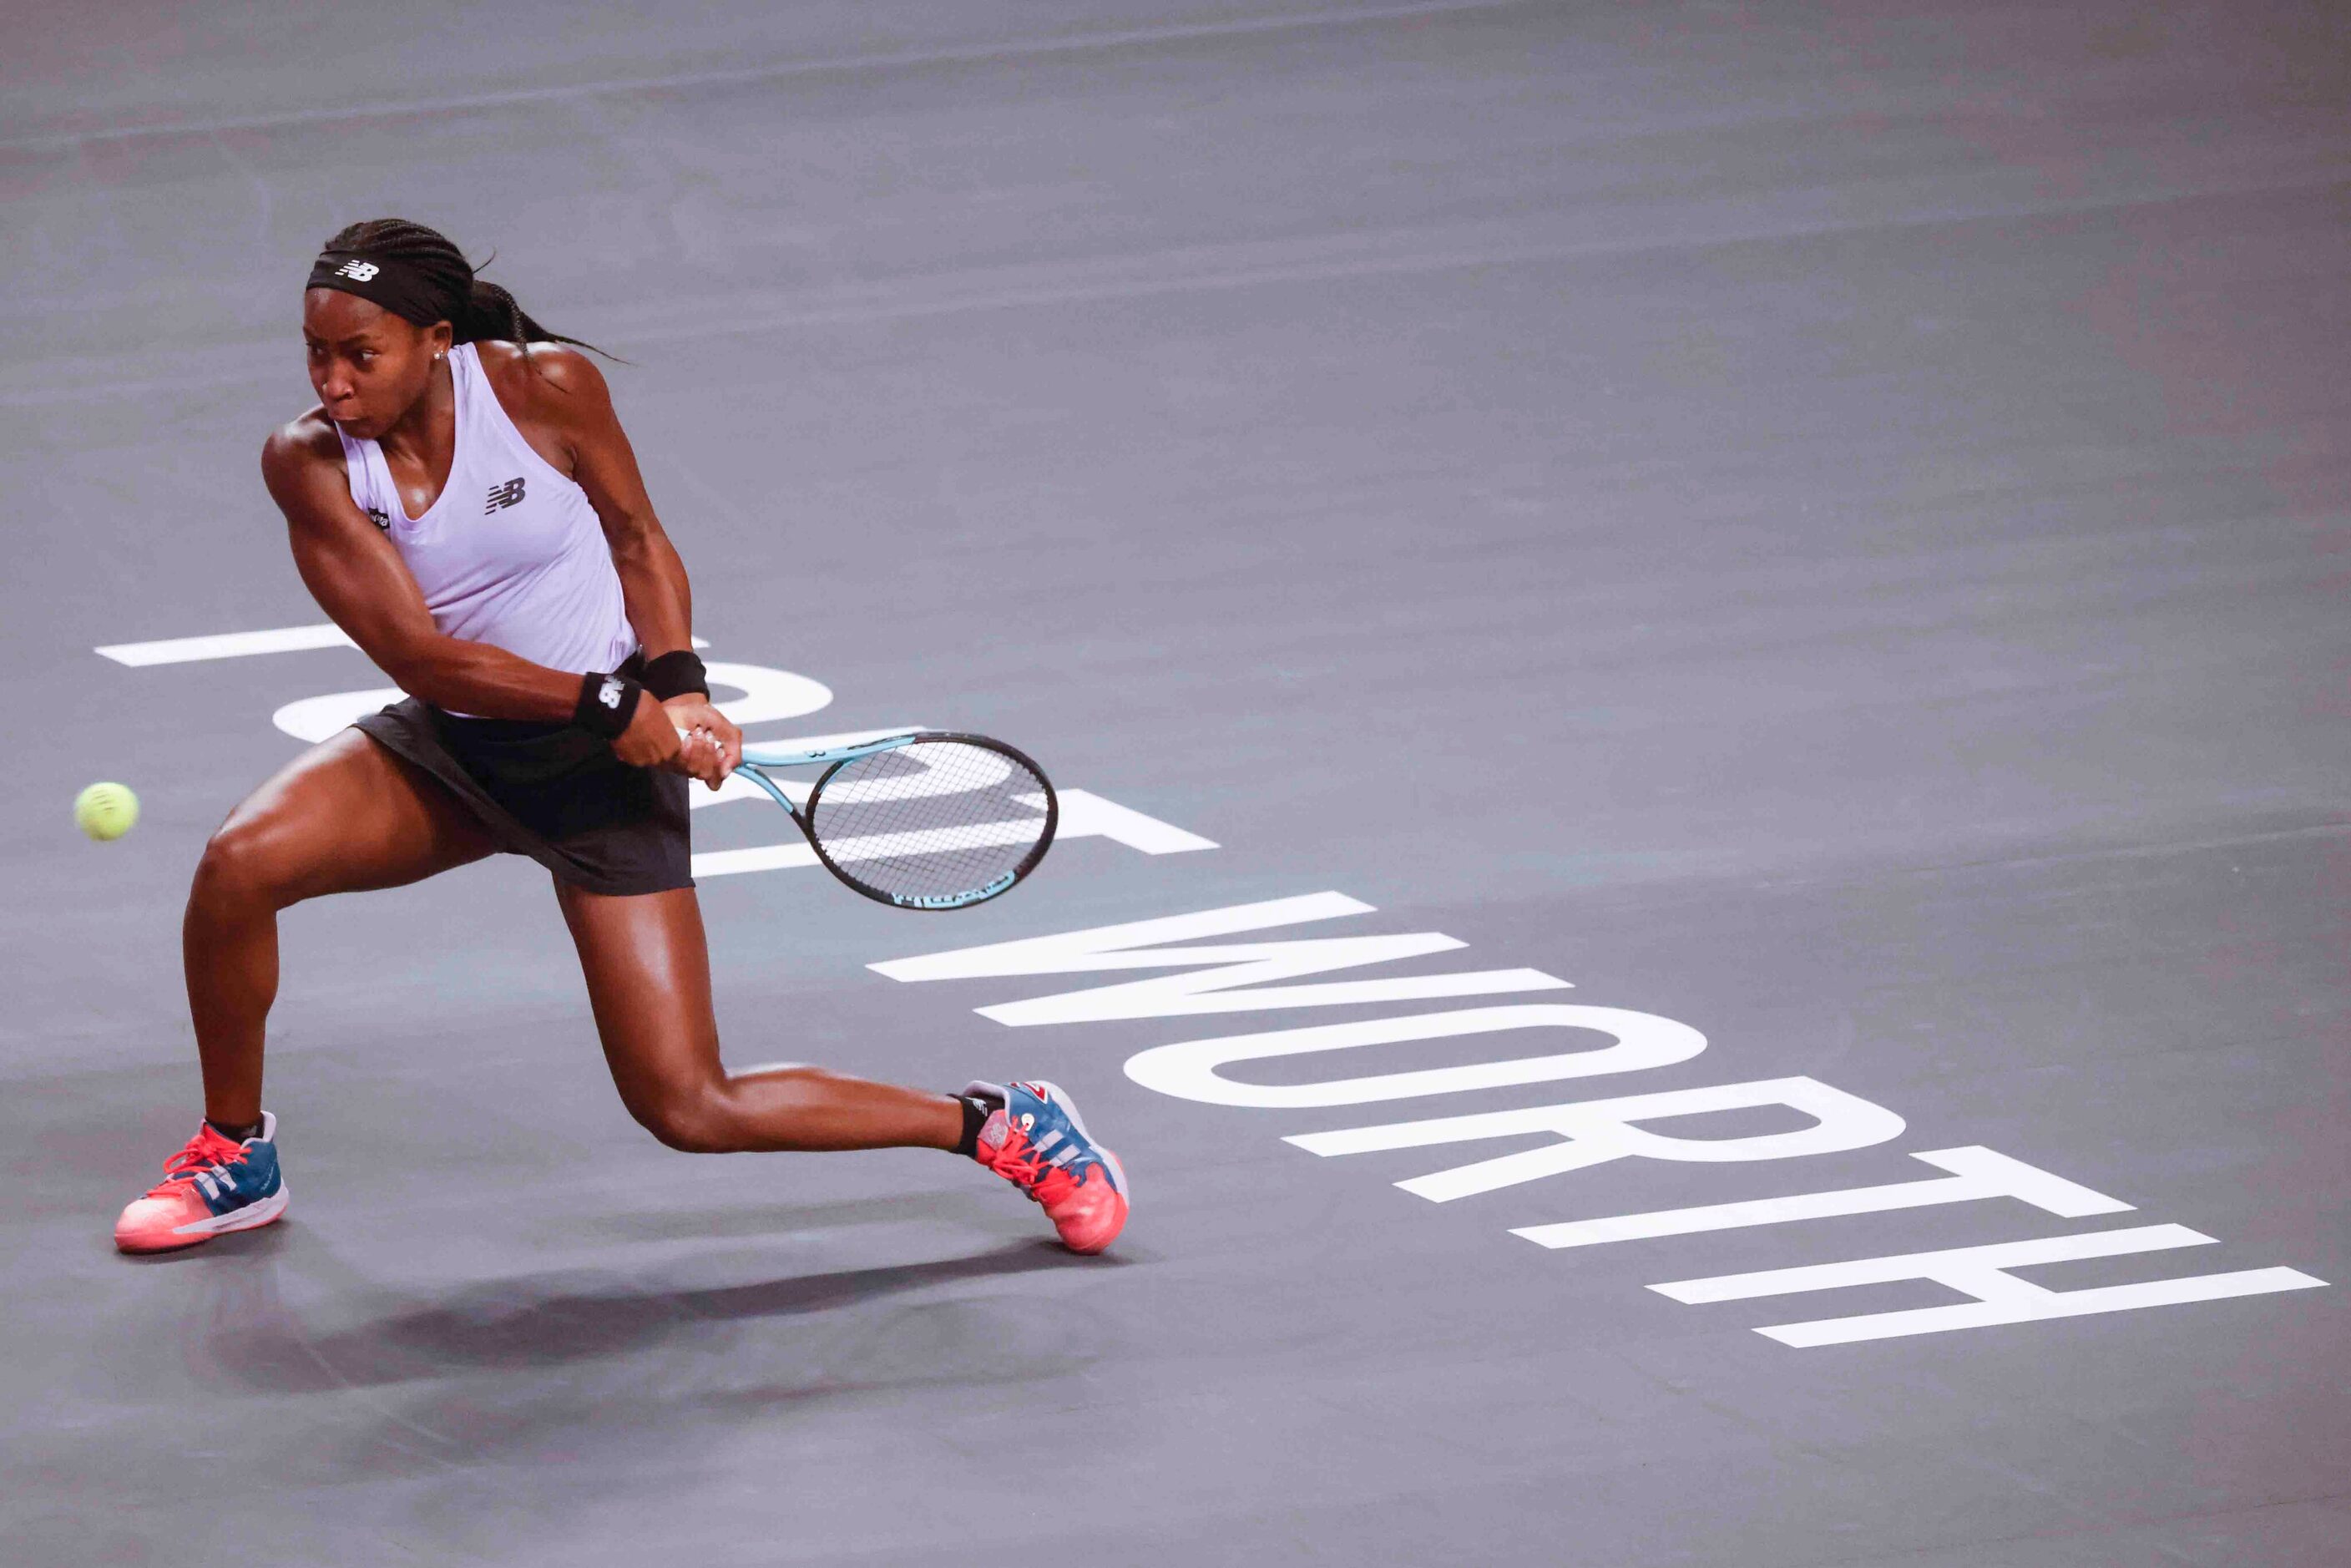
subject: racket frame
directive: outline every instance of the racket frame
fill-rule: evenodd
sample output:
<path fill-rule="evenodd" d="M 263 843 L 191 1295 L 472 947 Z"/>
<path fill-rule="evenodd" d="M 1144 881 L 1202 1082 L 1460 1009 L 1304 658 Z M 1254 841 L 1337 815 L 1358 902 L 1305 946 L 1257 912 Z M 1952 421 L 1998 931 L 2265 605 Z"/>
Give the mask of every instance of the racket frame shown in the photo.
<path fill-rule="evenodd" d="M 812 748 L 787 748 L 747 743 L 735 773 L 748 779 L 787 811 L 822 865 L 852 891 L 893 907 L 923 911 L 959 909 L 998 896 L 1020 882 L 1039 863 L 1055 839 L 1059 820 L 1058 795 L 1040 766 L 1020 750 L 993 737 L 961 732 L 914 730 L 862 741 Z M 947 896 L 905 897 L 888 894 L 865 884 L 835 862 L 813 830 L 810 817 L 765 770 L 824 765 L 824 770 L 809 789 L 809 811 L 812 811 L 826 784 L 841 767 L 869 756 L 908 747 L 917 742 L 958 742 L 1001 753 L 1026 768 L 1041 786 L 1045 813 L 1040 840 L 1017 867 L 977 889 Z"/>

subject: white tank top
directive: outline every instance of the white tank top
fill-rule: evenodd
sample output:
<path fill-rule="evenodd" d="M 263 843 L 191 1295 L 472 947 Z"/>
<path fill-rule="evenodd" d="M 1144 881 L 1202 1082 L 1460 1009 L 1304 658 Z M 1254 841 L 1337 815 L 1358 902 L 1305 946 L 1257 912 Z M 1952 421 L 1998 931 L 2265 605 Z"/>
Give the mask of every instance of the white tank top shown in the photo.
<path fill-rule="evenodd" d="M 377 441 L 340 434 L 353 500 L 392 539 L 423 592 L 436 629 L 447 636 L 495 645 L 541 666 L 569 673 L 612 670 L 638 648 L 611 552 L 594 507 L 580 486 L 549 465 L 520 434 L 500 403 L 472 344 L 460 344 L 447 355 L 455 395 L 455 451 L 446 485 L 424 515 L 410 520 Z"/>

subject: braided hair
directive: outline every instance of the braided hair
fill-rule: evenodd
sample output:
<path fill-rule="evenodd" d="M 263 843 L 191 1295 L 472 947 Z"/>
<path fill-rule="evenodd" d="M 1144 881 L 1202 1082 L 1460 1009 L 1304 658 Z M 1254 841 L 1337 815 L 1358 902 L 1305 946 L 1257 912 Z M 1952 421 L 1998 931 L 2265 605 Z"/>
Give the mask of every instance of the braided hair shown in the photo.
<path fill-rule="evenodd" d="M 326 250 L 399 262 L 431 288 L 437 315 L 414 324 L 428 327 L 444 319 L 451 323 L 455 343 L 491 340 L 517 343 L 557 342 L 606 353 L 593 344 L 548 329 L 522 308 L 507 288 L 479 279 L 462 251 L 443 234 L 424 225 L 402 218 L 380 218 L 355 223 L 341 229 L 327 242 Z"/>

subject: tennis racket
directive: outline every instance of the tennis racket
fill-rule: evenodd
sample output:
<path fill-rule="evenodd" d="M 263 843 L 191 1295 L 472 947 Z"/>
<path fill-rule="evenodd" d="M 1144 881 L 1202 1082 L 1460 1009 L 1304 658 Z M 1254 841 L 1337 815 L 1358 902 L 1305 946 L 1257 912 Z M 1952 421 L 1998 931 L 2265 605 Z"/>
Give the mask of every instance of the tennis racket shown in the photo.
<path fill-rule="evenodd" d="M 918 731 L 811 750 L 747 744 L 737 770 L 789 811 L 822 864 L 854 892 L 900 908 L 935 911 L 966 907 L 1000 895 L 1033 872 L 1051 844 L 1058 822 L 1058 802 L 1050 785 L 1035 761 L 1002 741 L 970 734 Z M 813 784 L 770 777 L 772 770 L 822 767 Z"/>

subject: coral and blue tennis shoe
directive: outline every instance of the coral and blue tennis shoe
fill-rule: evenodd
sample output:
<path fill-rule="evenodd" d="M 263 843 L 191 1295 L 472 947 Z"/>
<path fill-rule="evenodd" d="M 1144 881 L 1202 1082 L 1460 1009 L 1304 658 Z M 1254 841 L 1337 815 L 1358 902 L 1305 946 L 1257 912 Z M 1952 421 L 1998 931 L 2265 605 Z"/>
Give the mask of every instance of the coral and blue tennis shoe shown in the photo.
<path fill-rule="evenodd" d="M 975 1082 L 964 1092 L 998 1103 L 977 1133 L 976 1156 L 982 1165 L 1010 1180 L 1043 1208 L 1065 1246 L 1079 1253 L 1099 1253 L 1116 1239 L 1130 1212 L 1126 1177 L 1115 1154 L 1092 1141 L 1074 1106 L 1061 1089 L 1049 1082 L 1026 1082 L 1002 1085 Z"/>
<path fill-rule="evenodd" d="M 239 1142 L 224 1135 L 205 1121 L 183 1147 L 165 1163 L 163 1179 L 124 1209 L 115 1227 L 115 1244 L 125 1253 L 153 1253 L 195 1246 L 224 1233 L 256 1228 L 274 1222 L 284 1213 L 289 1197 L 275 1146 L 277 1117 L 265 1112 L 258 1134 Z"/>

